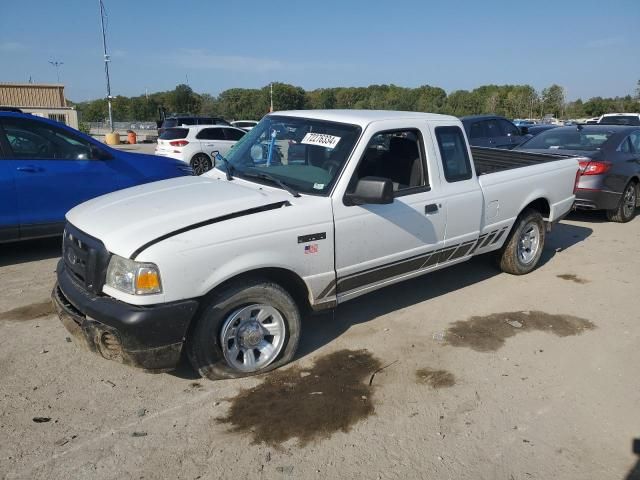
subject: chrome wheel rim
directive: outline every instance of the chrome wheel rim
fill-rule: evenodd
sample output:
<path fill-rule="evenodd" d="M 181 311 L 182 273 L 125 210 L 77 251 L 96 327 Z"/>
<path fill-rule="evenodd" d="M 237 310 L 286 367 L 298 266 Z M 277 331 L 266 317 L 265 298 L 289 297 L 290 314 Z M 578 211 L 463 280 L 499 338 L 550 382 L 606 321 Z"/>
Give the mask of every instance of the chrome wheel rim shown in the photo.
<path fill-rule="evenodd" d="M 623 212 L 625 217 L 630 217 L 633 213 L 636 207 L 636 190 L 635 185 L 631 184 L 627 188 L 624 194 L 623 199 Z"/>
<path fill-rule="evenodd" d="M 526 224 L 519 238 L 517 251 L 518 259 L 524 264 L 529 264 L 534 260 L 538 251 L 540 244 L 540 227 L 535 223 L 530 222 Z"/>
<path fill-rule="evenodd" d="M 201 175 L 209 170 L 209 162 L 207 158 L 201 155 L 198 155 L 192 159 L 191 164 L 193 170 L 195 175 Z"/>
<path fill-rule="evenodd" d="M 221 332 L 221 341 L 224 358 L 231 367 L 245 373 L 255 372 L 264 368 L 274 361 L 280 353 L 284 344 L 286 325 L 283 317 L 278 310 L 269 305 L 259 304 L 254 304 L 242 308 L 234 312 L 225 320 Z"/>

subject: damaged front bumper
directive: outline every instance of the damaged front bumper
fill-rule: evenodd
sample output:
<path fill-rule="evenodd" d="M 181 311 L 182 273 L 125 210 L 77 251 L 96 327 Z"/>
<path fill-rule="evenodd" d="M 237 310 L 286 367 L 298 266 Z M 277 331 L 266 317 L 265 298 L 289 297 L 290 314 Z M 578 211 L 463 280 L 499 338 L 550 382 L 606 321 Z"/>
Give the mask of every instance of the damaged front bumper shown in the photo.
<path fill-rule="evenodd" d="M 52 300 L 58 316 L 65 327 L 83 346 L 107 359 L 152 371 L 164 371 L 174 369 L 180 360 L 182 348 L 189 324 L 197 309 L 199 303 L 195 300 L 187 300 L 152 306 L 138 306 L 127 304 L 110 297 L 92 294 L 81 287 L 69 274 L 61 260 L 58 265 L 57 272 L 58 282 L 52 291 Z"/>

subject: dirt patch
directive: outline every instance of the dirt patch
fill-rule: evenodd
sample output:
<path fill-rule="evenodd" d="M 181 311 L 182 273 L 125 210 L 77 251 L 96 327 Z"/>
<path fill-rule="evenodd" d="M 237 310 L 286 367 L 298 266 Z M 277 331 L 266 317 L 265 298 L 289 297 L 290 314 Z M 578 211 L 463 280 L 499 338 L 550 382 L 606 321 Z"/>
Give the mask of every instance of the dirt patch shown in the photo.
<path fill-rule="evenodd" d="M 47 300 L 42 302 L 34 303 L 21 307 L 16 308 L 0 313 L 0 320 L 9 320 L 22 321 L 31 320 L 46 316 L 54 313 L 54 309 L 51 300 Z"/>
<path fill-rule="evenodd" d="M 417 369 L 415 373 L 416 377 L 416 383 L 428 385 L 436 389 L 450 387 L 455 385 L 455 376 L 451 373 L 445 370 L 435 370 L 427 368 Z"/>
<path fill-rule="evenodd" d="M 589 283 L 589 280 L 584 279 L 574 274 L 559 274 L 561 275 L 557 275 L 557 277 L 563 279 L 563 280 L 572 281 L 579 284 L 584 284 Z"/>
<path fill-rule="evenodd" d="M 255 444 L 264 443 L 275 446 L 296 437 L 301 447 L 314 440 L 327 438 L 337 431 L 348 432 L 353 425 L 375 412 L 372 397 L 374 387 L 366 384 L 372 373 L 381 367 L 381 363 L 365 350 L 356 351 L 342 350 L 318 359 L 311 369 L 291 368 L 270 373 L 261 385 L 241 392 L 238 396 L 232 399 L 228 416 L 216 420 L 231 425 L 231 431 L 251 433 Z"/>
<path fill-rule="evenodd" d="M 495 351 L 503 346 L 506 339 L 522 332 L 538 330 L 549 332 L 561 337 L 581 334 L 582 332 L 595 328 L 594 324 L 588 320 L 570 315 L 556 315 L 538 311 L 519 311 L 492 314 L 487 316 L 475 316 L 465 321 L 457 321 L 446 331 L 446 340 L 448 344 L 454 346 L 467 347 L 480 352 Z"/>

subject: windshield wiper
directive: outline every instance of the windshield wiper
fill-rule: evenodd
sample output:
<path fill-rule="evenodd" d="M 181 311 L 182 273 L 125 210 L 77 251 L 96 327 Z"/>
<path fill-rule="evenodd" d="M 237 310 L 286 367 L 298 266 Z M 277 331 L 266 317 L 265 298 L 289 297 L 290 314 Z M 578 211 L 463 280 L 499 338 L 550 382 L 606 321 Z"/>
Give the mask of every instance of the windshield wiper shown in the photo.
<path fill-rule="evenodd" d="M 294 197 L 300 197 L 300 194 L 292 187 L 281 180 L 267 173 L 262 172 L 258 173 L 253 173 L 244 171 L 241 176 L 252 178 L 256 178 L 271 181 L 279 186 L 283 189 L 290 193 Z"/>
<path fill-rule="evenodd" d="M 215 156 L 215 160 L 220 160 L 224 162 L 225 166 L 226 179 L 229 181 L 233 180 L 232 172 L 234 171 L 234 168 L 228 160 L 218 152 L 217 152 Z"/>

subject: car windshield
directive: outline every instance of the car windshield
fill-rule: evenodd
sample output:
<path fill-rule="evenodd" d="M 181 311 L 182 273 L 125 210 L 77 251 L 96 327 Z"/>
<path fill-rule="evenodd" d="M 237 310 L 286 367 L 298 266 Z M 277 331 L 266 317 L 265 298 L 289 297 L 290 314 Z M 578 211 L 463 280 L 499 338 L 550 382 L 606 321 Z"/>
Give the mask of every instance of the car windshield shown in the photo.
<path fill-rule="evenodd" d="M 246 173 L 246 180 L 256 181 L 255 174 L 266 173 L 301 193 L 314 194 L 327 194 L 331 188 L 343 166 L 349 157 L 360 134 L 361 128 L 352 125 L 293 117 L 269 115 L 262 120 L 239 141 L 233 147 L 226 156 L 234 176 L 242 177 Z M 218 170 L 226 171 L 226 163 L 220 162 L 215 165 Z M 263 177 L 260 181 L 270 182 Z"/>
<path fill-rule="evenodd" d="M 565 128 L 556 128 L 545 131 L 534 137 L 520 146 L 520 148 L 527 149 L 571 150 L 594 151 L 599 150 L 602 145 L 613 135 L 613 131 L 599 130 L 581 130 L 571 127 Z"/>
<path fill-rule="evenodd" d="M 635 126 L 640 125 L 640 116 L 636 115 L 619 115 L 617 116 L 606 116 L 598 123 L 602 124 L 617 125 L 630 125 Z"/>

